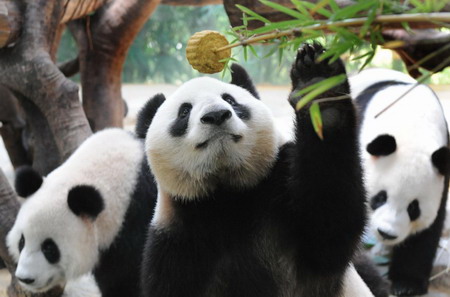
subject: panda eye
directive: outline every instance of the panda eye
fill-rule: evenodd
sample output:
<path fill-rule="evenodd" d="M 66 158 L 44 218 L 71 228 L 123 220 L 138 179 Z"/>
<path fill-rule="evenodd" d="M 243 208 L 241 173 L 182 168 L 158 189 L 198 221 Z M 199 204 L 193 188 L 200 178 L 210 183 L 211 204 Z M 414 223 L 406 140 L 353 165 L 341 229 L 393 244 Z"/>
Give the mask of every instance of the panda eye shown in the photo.
<path fill-rule="evenodd" d="M 48 238 L 42 243 L 41 248 L 42 251 L 45 257 L 48 261 L 50 263 L 54 264 L 58 262 L 60 258 L 60 253 L 58 248 L 54 241 L 52 239 Z"/>
<path fill-rule="evenodd" d="M 235 106 L 237 104 L 235 100 L 231 95 L 227 94 L 223 94 L 222 96 L 223 100 L 230 104 L 231 106 Z"/>
<path fill-rule="evenodd" d="M 407 210 L 411 221 L 415 221 L 419 217 L 421 213 L 418 200 L 416 199 L 410 203 Z"/>
<path fill-rule="evenodd" d="M 20 239 L 19 242 L 18 247 L 20 253 L 23 249 L 25 244 L 25 240 L 23 234 L 22 234 Z"/>
<path fill-rule="evenodd" d="M 178 114 L 178 117 L 183 118 L 187 117 L 189 114 L 192 108 L 192 105 L 188 103 L 183 103 L 180 107 Z"/>
<path fill-rule="evenodd" d="M 372 198 L 370 202 L 370 207 L 371 205 L 372 210 L 374 210 L 380 207 L 386 203 L 387 199 L 387 192 L 383 190 L 384 191 L 381 191 L 373 197 Z"/>

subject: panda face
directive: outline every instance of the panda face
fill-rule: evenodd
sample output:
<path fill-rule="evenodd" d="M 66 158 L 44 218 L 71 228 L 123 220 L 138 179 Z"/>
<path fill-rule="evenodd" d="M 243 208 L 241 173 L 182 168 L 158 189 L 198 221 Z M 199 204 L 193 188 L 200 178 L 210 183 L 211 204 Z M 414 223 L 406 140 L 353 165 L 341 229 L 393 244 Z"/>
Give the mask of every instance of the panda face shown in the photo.
<path fill-rule="evenodd" d="M 245 89 L 210 78 L 196 78 L 184 84 L 160 106 L 149 128 L 146 139 L 146 151 L 152 171 L 155 175 L 160 189 L 174 197 L 191 199 L 200 197 L 213 190 L 218 184 L 238 188 L 245 188 L 253 186 L 265 176 L 275 160 L 278 149 L 278 135 L 275 131 L 273 117 L 266 106 Z"/>
<path fill-rule="evenodd" d="M 69 159 L 53 171 L 44 179 L 30 168 L 17 169 L 15 187 L 20 196 L 27 198 L 21 207 L 15 222 L 7 237 L 8 250 L 17 263 L 16 276 L 21 279 L 21 283 L 26 289 L 37 292 L 44 291 L 55 285 L 64 283 L 68 280 L 76 278 L 91 271 L 98 261 L 100 252 L 108 249 L 120 231 L 137 182 L 144 156 L 142 142 L 129 133 L 120 129 L 106 129 L 91 136 L 75 151 Z"/>
<path fill-rule="evenodd" d="M 56 189 L 44 181 L 42 188 L 33 196 L 23 204 L 15 223 L 7 238 L 8 249 L 17 263 L 15 274 L 22 286 L 26 289 L 33 292 L 44 292 L 58 284 L 63 285 L 67 280 L 78 276 L 92 269 L 92 265 L 98 257 L 97 236 L 89 218 L 81 219 L 64 204 L 55 203 L 53 206 L 43 209 L 39 195 L 59 195 L 67 198 L 69 190 Z"/>
<path fill-rule="evenodd" d="M 444 180 L 444 176 L 440 175 L 432 163 L 429 154 L 409 154 L 402 151 L 400 154 L 394 153 L 388 157 L 374 158 L 365 161 L 373 162 L 372 166 L 366 166 L 366 171 L 369 205 L 373 212 L 371 219 L 372 232 L 386 245 L 394 245 L 403 241 L 410 235 L 421 231 L 429 227 L 436 218 L 442 195 Z"/>

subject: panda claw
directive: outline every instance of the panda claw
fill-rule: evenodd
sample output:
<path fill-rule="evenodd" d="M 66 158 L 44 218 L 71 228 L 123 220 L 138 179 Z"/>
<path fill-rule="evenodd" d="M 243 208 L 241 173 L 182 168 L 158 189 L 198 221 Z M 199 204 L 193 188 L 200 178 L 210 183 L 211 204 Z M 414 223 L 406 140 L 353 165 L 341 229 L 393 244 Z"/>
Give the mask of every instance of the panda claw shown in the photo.
<path fill-rule="evenodd" d="M 291 69 L 291 73 L 292 87 L 293 91 L 289 100 L 293 107 L 300 98 L 295 95 L 298 91 L 310 85 L 318 82 L 327 78 L 346 73 L 344 63 L 339 59 L 331 63 L 329 58 L 319 59 L 319 57 L 326 51 L 320 43 L 315 42 L 311 44 L 304 44 L 298 49 L 296 59 Z M 337 86 L 333 89 L 327 92 L 327 96 L 349 94 L 349 84 L 346 82 Z"/>

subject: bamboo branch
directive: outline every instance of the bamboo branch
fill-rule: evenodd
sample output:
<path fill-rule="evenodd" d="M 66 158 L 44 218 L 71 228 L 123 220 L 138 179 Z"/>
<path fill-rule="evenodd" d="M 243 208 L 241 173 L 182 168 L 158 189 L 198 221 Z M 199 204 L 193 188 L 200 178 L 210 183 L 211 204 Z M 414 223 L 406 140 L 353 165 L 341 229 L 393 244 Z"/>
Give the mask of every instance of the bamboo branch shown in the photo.
<path fill-rule="evenodd" d="M 330 30 L 334 27 L 359 27 L 365 24 L 368 18 L 366 17 L 359 18 L 354 18 L 341 21 L 331 22 L 324 21 L 317 24 L 301 28 L 295 28 L 287 30 L 274 32 L 244 39 L 238 42 L 216 49 L 216 52 L 222 51 L 236 47 L 252 44 L 287 36 L 297 36 L 305 30 Z M 375 18 L 372 24 L 374 25 L 378 24 L 389 28 L 398 27 L 400 24 L 405 22 L 410 24 L 412 28 L 427 26 L 431 28 L 434 27 L 441 27 L 435 24 L 439 22 L 446 23 L 450 23 L 450 13 L 428 13 L 426 14 L 414 14 L 392 15 L 383 15 Z"/>

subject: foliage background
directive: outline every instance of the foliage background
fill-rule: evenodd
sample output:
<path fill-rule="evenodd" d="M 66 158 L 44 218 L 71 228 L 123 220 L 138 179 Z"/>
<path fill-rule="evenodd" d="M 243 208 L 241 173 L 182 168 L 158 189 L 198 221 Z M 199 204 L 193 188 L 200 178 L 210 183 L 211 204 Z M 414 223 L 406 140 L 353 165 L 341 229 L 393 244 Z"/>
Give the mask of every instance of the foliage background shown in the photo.
<path fill-rule="evenodd" d="M 226 13 L 222 5 L 213 5 L 201 7 L 175 6 L 160 5 L 144 26 L 129 51 L 122 77 L 124 83 L 163 83 L 178 84 L 190 78 L 196 77 L 200 74 L 189 66 L 185 56 L 185 47 L 190 36 L 199 31 L 206 30 L 214 30 L 225 33 L 230 27 Z M 234 56 L 248 71 L 256 83 L 283 85 L 289 84 L 289 70 L 294 54 L 286 53 L 281 60 L 276 54 L 263 58 L 270 52 L 271 46 L 254 46 L 259 58 L 253 57 L 250 53 L 246 62 L 244 58 L 242 47 L 233 49 Z M 389 50 L 379 50 L 374 59 L 367 67 L 385 67 L 404 71 L 403 62 Z M 58 61 L 64 61 L 75 57 L 77 51 L 75 42 L 66 30 L 63 37 L 58 53 Z M 431 79 L 425 82 L 436 84 L 450 84 L 450 67 L 443 72 L 433 75 Z M 347 61 L 347 70 L 351 73 L 357 71 L 363 61 L 359 60 L 352 61 L 352 56 L 346 55 L 342 57 Z M 80 79 L 75 75 L 74 80 L 78 81 Z M 222 75 L 217 73 L 214 77 L 219 77 Z"/>

